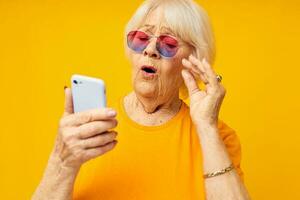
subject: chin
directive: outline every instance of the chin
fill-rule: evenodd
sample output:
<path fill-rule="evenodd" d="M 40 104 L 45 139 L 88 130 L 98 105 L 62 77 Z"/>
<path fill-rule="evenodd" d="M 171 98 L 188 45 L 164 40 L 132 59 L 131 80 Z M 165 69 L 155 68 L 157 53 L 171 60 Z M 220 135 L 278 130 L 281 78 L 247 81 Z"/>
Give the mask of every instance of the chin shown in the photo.
<path fill-rule="evenodd" d="M 155 83 L 143 82 L 138 82 L 140 83 L 135 83 L 134 88 L 136 94 L 137 92 L 137 94 L 147 98 L 156 97 L 157 97 L 158 93 L 157 86 Z"/>

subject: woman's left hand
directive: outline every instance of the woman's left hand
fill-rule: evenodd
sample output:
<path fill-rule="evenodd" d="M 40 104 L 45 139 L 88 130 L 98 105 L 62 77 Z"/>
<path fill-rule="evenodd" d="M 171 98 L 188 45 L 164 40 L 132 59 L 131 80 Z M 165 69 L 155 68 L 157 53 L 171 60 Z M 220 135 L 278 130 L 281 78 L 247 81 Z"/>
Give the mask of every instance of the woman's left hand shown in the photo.
<path fill-rule="evenodd" d="M 217 80 L 217 76 L 207 61 L 204 59 L 201 61 L 190 54 L 188 60 L 183 58 L 182 63 L 185 68 L 182 70 L 182 74 L 185 84 L 188 89 L 190 101 L 190 114 L 194 124 L 198 126 L 206 125 L 211 126 L 217 127 L 219 111 L 226 91 L 222 84 Z M 205 90 L 200 89 L 197 84 L 196 79 L 200 79 L 205 85 Z"/>

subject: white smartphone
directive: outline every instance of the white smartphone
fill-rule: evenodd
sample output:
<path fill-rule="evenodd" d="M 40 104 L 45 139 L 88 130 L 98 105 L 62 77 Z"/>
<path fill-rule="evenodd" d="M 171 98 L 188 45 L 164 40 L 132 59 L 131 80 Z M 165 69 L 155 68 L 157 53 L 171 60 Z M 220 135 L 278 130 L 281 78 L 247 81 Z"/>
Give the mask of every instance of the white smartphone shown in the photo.
<path fill-rule="evenodd" d="M 81 75 L 75 74 L 71 77 L 72 94 L 74 111 L 75 112 L 79 112 L 91 109 L 100 108 L 106 107 L 106 93 L 105 84 L 103 80 L 96 78 Z"/>

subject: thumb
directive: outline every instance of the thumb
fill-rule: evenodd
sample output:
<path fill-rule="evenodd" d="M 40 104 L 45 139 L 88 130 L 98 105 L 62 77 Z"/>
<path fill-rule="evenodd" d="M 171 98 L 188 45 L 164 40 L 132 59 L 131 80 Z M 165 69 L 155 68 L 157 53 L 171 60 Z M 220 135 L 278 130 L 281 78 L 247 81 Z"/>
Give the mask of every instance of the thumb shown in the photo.
<path fill-rule="evenodd" d="M 184 82 L 188 90 L 189 96 L 190 96 L 195 93 L 199 91 L 200 91 L 196 81 L 194 77 L 188 70 L 184 69 L 183 68 L 182 73 L 181 71 L 184 81 Z"/>
<path fill-rule="evenodd" d="M 71 90 L 70 88 L 65 87 L 64 93 L 65 91 L 65 97 L 64 112 L 64 116 L 69 115 L 74 113 L 73 104 L 73 102 Z"/>

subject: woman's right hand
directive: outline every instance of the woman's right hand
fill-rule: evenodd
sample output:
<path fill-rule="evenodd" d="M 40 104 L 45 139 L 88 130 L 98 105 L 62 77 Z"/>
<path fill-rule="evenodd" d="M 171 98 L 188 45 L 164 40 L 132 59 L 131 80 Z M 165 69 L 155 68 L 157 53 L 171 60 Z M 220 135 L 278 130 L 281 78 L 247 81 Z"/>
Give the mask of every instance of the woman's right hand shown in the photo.
<path fill-rule="evenodd" d="M 117 112 L 110 108 L 96 109 L 75 113 L 74 114 L 72 96 L 70 88 L 65 88 L 65 111 L 62 118 L 60 120 L 57 139 L 56 138 L 55 147 L 52 156 L 54 156 L 56 161 L 58 159 L 61 166 L 75 170 L 78 170 L 83 163 L 91 159 L 101 155 L 113 149 L 117 142 L 116 140 L 117 132 L 108 130 L 117 126 L 117 121 L 115 118 Z"/>

